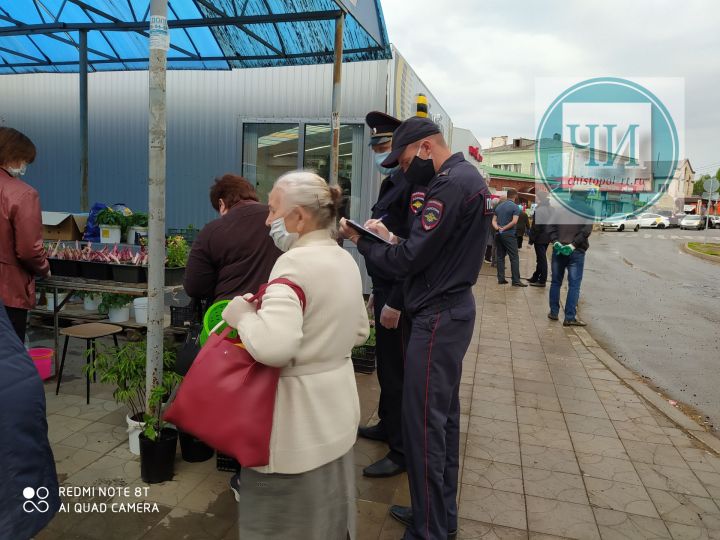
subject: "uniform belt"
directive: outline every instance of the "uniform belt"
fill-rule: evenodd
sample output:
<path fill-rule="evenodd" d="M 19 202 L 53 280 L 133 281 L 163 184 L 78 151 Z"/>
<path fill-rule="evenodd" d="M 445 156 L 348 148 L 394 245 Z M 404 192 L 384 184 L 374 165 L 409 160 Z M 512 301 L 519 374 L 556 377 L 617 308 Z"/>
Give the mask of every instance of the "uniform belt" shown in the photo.
<path fill-rule="evenodd" d="M 295 377 L 315 374 L 332 371 L 343 367 L 346 363 L 351 361 L 349 357 L 346 357 L 324 362 L 313 362 L 305 364 L 285 367 L 281 369 L 280 377 Z"/>
<path fill-rule="evenodd" d="M 467 289 L 456 293 L 443 294 L 442 296 L 433 299 L 414 313 L 413 315 L 421 315 L 425 313 L 436 313 L 453 307 L 472 296 L 471 289 Z"/>

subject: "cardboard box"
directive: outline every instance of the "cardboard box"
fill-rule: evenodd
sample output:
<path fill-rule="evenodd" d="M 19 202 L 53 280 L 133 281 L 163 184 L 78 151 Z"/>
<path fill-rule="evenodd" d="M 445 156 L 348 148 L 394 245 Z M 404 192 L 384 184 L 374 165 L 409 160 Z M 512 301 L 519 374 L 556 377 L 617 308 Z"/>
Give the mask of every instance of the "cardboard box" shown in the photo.
<path fill-rule="evenodd" d="M 65 240 L 69 241 L 82 239 L 88 217 L 88 214 L 75 214 L 64 212 L 50 212 L 42 211 L 43 238 L 47 240 Z"/>

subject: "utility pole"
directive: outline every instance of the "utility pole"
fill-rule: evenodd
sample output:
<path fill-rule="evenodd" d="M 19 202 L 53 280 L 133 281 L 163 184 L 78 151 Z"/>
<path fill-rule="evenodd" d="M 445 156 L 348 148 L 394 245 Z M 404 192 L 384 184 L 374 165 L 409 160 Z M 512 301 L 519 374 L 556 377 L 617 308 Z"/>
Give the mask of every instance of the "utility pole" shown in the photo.
<path fill-rule="evenodd" d="M 342 12 L 335 22 L 335 34 L 334 55 L 333 78 L 331 125 L 332 134 L 331 145 L 329 184 L 333 185 L 338 185 L 339 165 L 340 123 L 341 91 L 342 75 L 343 39 L 345 12 Z"/>

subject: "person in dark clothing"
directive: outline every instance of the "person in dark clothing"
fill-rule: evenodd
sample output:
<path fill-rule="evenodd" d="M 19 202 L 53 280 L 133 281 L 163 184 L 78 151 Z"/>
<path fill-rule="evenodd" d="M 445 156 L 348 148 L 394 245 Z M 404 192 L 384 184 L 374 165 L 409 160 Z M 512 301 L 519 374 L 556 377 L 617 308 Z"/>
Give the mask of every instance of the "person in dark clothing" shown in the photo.
<path fill-rule="evenodd" d="M 44 387 L 36 368 L 11 324 L 2 301 L 0 299 L 0 369 L 4 375 L 0 379 L 0 428 L 5 435 L 0 444 L 0 539 L 26 539 L 34 537 L 51 521 L 60 507 L 58 481 L 53 453 L 49 443 Z"/>
<path fill-rule="evenodd" d="M 559 223 L 560 219 L 557 211 L 553 215 L 552 222 L 549 227 L 549 237 L 553 245 L 552 268 L 552 282 L 549 297 L 550 311 L 547 316 L 552 320 L 558 320 L 560 305 L 560 291 L 566 270 L 568 275 L 568 290 L 565 305 L 565 313 L 564 326 L 587 326 L 584 322 L 577 318 L 577 306 L 580 294 L 580 287 L 583 275 L 585 254 L 590 245 L 588 239 L 592 231 L 593 219 L 594 214 L 593 210 L 586 202 L 587 191 L 576 189 L 571 195 L 570 207 L 572 208 L 566 223 Z"/>
<path fill-rule="evenodd" d="M 549 204 L 547 192 L 541 191 L 537 193 L 538 206 L 536 206 L 529 234 L 529 245 L 534 246 L 536 257 L 536 269 L 528 281 L 531 286 L 538 287 L 545 287 L 548 274 L 547 249 L 550 242 L 549 229 L 548 227 L 551 220 L 551 208 Z"/>
<path fill-rule="evenodd" d="M 497 278 L 499 284 L 507 284 L 505 277 L 505 256 L 508 255 L 511 263 L 512 286 L 521 287 L 528 287 L 520 279 L 518 245 L 516 237 L 516 226 L 521 212 L 515 201 L 518 191 L 508 188 L 506 197 L 499 202 L 495 208 L 491 227 L 496 231 L 495 240 L 497 252 Z"/>
<path fill-rule="evenodd" d="M 373 310 L 375 320 L 377 373 L 380 390 L 378 411 L 379 423 L 373 426 L 359 427 L 358 436 L 374 440 L 387 441 L 389 448 L 388 455 L 362 470 L 365 477 L 390 477 L 405 471 L 401 416 L 405 354 L 410 332 L 409 318 L 404 312 L 403 280 L 388 275 L 367 259 L 366 266 L 373 283 L 372 295 L 368 307 Z M 375 155 L 376 169 L 386 177 L 382 182 L 378 199 L 371 211 L 371 219 L 381 219 L 386 227 L 396 235 L 402 237 L 408 236 L 412 221 L 423 206 L 426 187 L 412 184 L 407 181 L 400 167 L 387 168 L 380 165 L 390 154 L 393 133 L 401 122 L 385 113 L 374 111 L 367 115 L 366 122 L 372 131 L 370 145 Z"/>
<path fill-rule="evenodd" d="M 521 209 L 520 210 L 519 218 L 516 227 L 516 231 L 517 245 L 518 249 L 521 249 L 523 244 L 523 240 L 526 233 L 530 226 L 529 219 L 527 213 Z"/>
<path fill-rule="evenodd" d="M 252 185 L 242 177 L 229 174 L 215 180 L 210 193 L 211 205 L 219 212 L 221 217 L 209 223 L 201 230 L 192 246 L 185 273 L 184 288 L 189 297 L 214 302 L 256 292 L 260 286 L 268 281 L 270 272 L 281 252 L 274 244 L 265 221 L 268 215 L 268 206 L 258 203 L 258 197 Z"/>

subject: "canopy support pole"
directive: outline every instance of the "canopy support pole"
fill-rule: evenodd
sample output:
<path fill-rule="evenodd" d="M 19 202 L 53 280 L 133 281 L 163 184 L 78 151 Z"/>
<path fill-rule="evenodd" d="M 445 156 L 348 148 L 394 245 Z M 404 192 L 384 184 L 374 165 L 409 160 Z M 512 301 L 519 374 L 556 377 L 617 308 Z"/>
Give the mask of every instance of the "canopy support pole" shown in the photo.
<path fill-rule="evenodd" d="M 79 92 L 80 140 L 80 165 L 81 195 L 80 208 L 81 212 L 85 212 L 89 211 L 88 176 L 89 157 L 88 128 L 88 59 L 87 30 L 79 31 Z"/>
<path fill-rule="evenodd" d="M 146 390 L 147 401 L 150 400 L 152 390 L 163 378 L 164 283 L 165 251 L 165 194 L 166 172 L 166 75 L 167 53 L 169 46 L 169 36 L 167 22 L 167 0 L 151 0 L 150 16 L 149 101 L 149 176 L 148 181 L 149 217 L 148 314 L 147 337 Z M 154 414 L 148 402 L 145 410 L 150 414 Z"/>
<path fill-rule="evenodd" d="M 342 73 L 343 43 L 343 36 L 345 15 L 343 11 L 335 21 L 335 33 L 334 54 L 333 77 L 332 104 L 331 125 L 332 133 L 330 163 L 330 176 L 329 180 L 331 185 L 338 185 L 339 163 L 340 126 L 341 91 Z"/>

